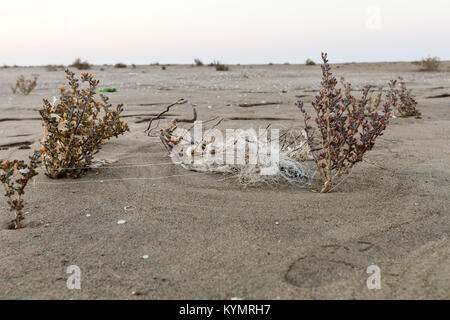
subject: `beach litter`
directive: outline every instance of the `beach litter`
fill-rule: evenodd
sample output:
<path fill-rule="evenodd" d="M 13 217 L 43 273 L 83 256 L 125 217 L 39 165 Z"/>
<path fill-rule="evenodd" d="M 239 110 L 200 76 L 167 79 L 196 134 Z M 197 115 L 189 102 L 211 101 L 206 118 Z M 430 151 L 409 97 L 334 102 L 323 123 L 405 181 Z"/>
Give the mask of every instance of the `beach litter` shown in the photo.
<path fill-rule="evenodd" d="M 98 91 L 100 92 L 117 92 L 117 89 L 115 88 L 104 88 L 100 90 Z"/>
<path fill-rule="evenodd" d="M 306 162 L 313 159 L 305 137 L 304 131 L 297 129 L 284 130 L 279 136 L 272 137 L 272 131 L 269 130 L 270 124 L 264 129 L 259 129 L 259 135 L 250 138 L 245 130 L 237 131 L 230 138 L 227 134 L 225 139 L 215 139 L 215 136 L 202 135 L 199 140 L 192 142 L 188 136 L 195 136 L 193 129 L 197 120 L 197 113 L 196 106 L 184 99 L 180 99 L 170 105 L 163 111 L 151 119 L 146 132 L 153 137 L 159 137 L 173 162 L 187 170 L 208 173 L 219 173 L 236 177 L 243 186 L 252 185 L 278 183 L 282 181 L 302 186 L 306 186 L 314 175 L 314 166 Z M 153 121 L 158 120 L 174 106 L 188 103 L 192 106 L 193 117 L 186 119 L 175 118 L 166 128 L 160 129 L 158 134 L 153 134 L 153 130 L 158 126 L 152 127 Z M 243 158 L 236 161 L 217 161 L 217 159 L 225 159 L 234 158 L 236 150 L 245 150 Z M 203 126 L 203 132 L 213 131 L 224 119 L 220 119 L 208 129 Z M 255 165 L 249 158 L 251 154 L 259 156 L 259 160 Z M 180 127 L 181 123 L 194 124 L 190 127 Z M 272 157 L 275 153 L 279 157 Z"/>
<path fill-rule="evenodd" d="M 127 223 L 126 222 L 126 220 L 118 220 L 117 224 L 120 225 Z"/>
<path fill-rule="evenodd" d="M 128 212 L 128 211 L 132 211 L 136 209 L 136 207 L 132 205 L 127 205 L 129 206 L 125 206 L 124 209 L 124 210 Z"/>

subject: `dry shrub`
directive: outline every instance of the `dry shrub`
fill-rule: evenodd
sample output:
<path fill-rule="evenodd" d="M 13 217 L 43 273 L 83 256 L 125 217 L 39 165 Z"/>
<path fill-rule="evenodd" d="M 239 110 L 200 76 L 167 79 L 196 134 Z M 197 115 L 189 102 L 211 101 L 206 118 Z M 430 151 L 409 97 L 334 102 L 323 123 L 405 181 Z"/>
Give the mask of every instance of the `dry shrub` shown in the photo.
<path fill-rule="evenodd" d="M 412 63 L 419 66 L 421 66 L 421 71 L 436 71 L 439 69 L 440 65 L 440 58 L 438 57 L 427 57 L 429 58 L 424 58 L 420 61 L 416 61 Z"/>
<path fill-rule="evenodd" d="M 91 68 L 91 65 L 86 61 L 82 62 L 80 58 L 78 58 L 69 66 L 77 68 L 79 70 L 87 70 Z"/>
<path fill-rule="evenodd" d="M 399 81 L 400 89 L 396 89 L 395 92 L 399 100 L 399 102 L 396 107 L 394 113 L 396 116 L 403 117 L 409 117 L 413 116 L 419 118 L 421 117 L 421 112 L 417 108 L 417 102 L 411 94 L 411 90 L 407 89 L 405 82 L 403 78 L 399 77 Z M 395 83 L 394 81 L 392 89 L 394 89 Z"/>
<path fill-rule="evenodd" d="M 312 60 L 308 58 L 305 63 L 305 65 L 310 66 L 316 65 L 316 63 Z"/>
<path fill-rule="evenodd" d="M 196 58 L 195 60 L 194 58 L 195 66 L 200 67 L 204 65 L 202 61 L 200 59 Z"/>
<path fill-rule="evenodd" d="M 51 72 L 59 71 L 59 69 L 64 69 L 64 65 L 47 65 L 45 66 L 46 70 L 46 71 Z"/>
<path fill-rule="evenodd" d="M 18 90 L 25 95 L 27 95 L 32 92 L 35 87 L 37 86 L 37 82 L 38 76 L 35 75 L 33 80 L 26 80 L 22 74 L 17 80 L 15 86 L 11 85 L 10 87 L 14 94 L 16 94 L 17 90 Z"/>
<path fill-rule="evenodd" d="M 123 63 L 118 63 L 114 65 L 114 68 L 127 68 L 127 65 Z"/>
<path fill-rule="evenodd" d="M 421 113 L 417 108 L 417 102 L 412 95 L 410 90 L 406 88 L 406 84 L 403 78 L 399 77 L 398 80 L 391 80 L 388 85 L 390 90 L 396 97 L 395 103 L 393 106 L 393 114 L 398 117 L 413 117 L 421 118 Z M 379 86 L 375 94 L 375 92 L 372 87 L 368 87 L 367 100 L 365 107 L 365 114 L 369 114 L 377 110 L 379 106 L 383 103 L 383 87 Z M 341 82 L 343 86 L 345 96 L 351 96 L 351 84 L 345 81 L 346 80 L 341 76 Z M 352 111 L 356 111 L 359 107 L 359 99 L 352 97 L 351 102 Z M 401 85 L 399 89 L 396 88 L 397 84 Z"/>
<path fill-rule="evenodd" d="M 227 65 L 223 64 L 218 61 L 215 61 L 213 64 L 217 72 L 218 71 L 228 71 L 229 69 L 229 67 Z"/>
<path fill-rule="evenodd" d="M 378 109 L 382 102 L 383 86 L 378 86 L 375 94 L 375 88 L 371 86 L 366 86 L 368 91 L 366 97 L 367 100 L 364 106 L 364 110 L 363 110 L 365 114 L 370 114 Z M 360 106 L 359 104 L 361 99 L 353 97 L 351 93 L 352 89 L 351 83 L 347 82 L 344 77 L 341 77 L 341 83 L 343 87 L 343 92 L 345 96 L 351 97 L 350 101 L 351 107 L 351 112 L 356 112 Z"/>
<path fill-rule="evenodd" d="M 36 150 L 30 158 L 30 162 L 27 164 L 22 160 L 4 161 L 0 159 L 0 181 L 4 187 L 6 192 L 7 202 L 10 207 L 10 211 L 15 212 L 15 219 L 10 223 L 9 228 L 12 229 L 18 229 L 21 227 L 20 222 L 25 218 L 22 211 L 24 207 L 24 201 L 22 198 L 25 192 L 25 189 L 29 181 L 32 181 L 33 177 L 37 175 L 36 168 L 40 162 L 41 152 Z"/>
<path fill-rule="evenodd" d="M 327 54 L 323 53 L 322 76 L 321 89 L 312 102 L 312 106 L 315 112 L 314 127 L 309 124 L 311 117 L 306 111 L 302 101 L 296 102 L 304 117 L 304 129 L 306 133 L 307 143 L 312 151 L 312 155 L 323 183 L 321 191 L 323 193 L 330 191 L 335 180 L 348 173 L 355 164 L 363 160 L 365 153 L 373 148 L 376 138 L 382 135 L 389 121 L 391 111 L 397 100 L 392 88 L 387 94 L 383 109 L 379 114 L 376 110 L 368 113 L 367 108 L 369 101 L 370 86 L 363 87 L 362 96 L 353 106 L 355 98 L 349 94 L 343 95 L 337 85 L 337 80 L 332 74 L 328 63 Z"/>
<path fill-rule="evenodd" d="M 117 137 L 129 130 L 128 125 L 120 119 L 120 115 L 123 110 L 122 105 L 113 107 L 106 96 L 100 94 L 102 101 L 95 101 L 99 80 L 95 80 L 93 74 L 81 73 L 81 82 L 88 83 L 88 87 L 84 89 L 80 88 L 79 80 L 75 78 L 75 74 L 66 69 L 69 88 L 60 87 L 60 93 L 59 102 L 51 103 L 45 99 L 43 107 L 40 111 L 44 128 L 44 138 L 41 143 L 45 149 L 41 158 L 46 168 L 46 174 L 52 178 L 58 178 L 66 176 L 77 178 L 87 171 L 92 162 L 94 156 L 101 148 L 102 144 L 113 136 Z"/>

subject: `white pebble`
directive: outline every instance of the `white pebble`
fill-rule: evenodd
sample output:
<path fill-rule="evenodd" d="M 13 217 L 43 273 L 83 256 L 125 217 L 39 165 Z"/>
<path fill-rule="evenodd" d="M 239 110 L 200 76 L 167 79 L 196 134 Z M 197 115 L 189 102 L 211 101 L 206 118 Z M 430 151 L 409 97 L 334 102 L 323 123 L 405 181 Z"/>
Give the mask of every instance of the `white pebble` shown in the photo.
<path fill-rule="evenodd" d="M 125 224 L 126 222 L 126 220 L 120 220 L 116 223 L 120 225 L 122 224 Z"/>

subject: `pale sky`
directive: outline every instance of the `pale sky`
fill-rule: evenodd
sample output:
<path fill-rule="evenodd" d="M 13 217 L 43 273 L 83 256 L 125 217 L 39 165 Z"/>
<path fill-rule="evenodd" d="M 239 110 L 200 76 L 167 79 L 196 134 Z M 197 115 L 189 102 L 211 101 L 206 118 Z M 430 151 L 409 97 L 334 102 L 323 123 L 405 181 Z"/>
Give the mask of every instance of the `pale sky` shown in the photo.
<path fill-rule="evenodd" d="M 438 56 L 443 60 L 450 60 L 450 0 L 313 0 L 309 1 L 293 0 L 131 0 L 124 1 L 107 0 L 0 0 L 0 64 L 23 65 L 70 64 L 77 56 L 96 64 L 124 62 L 129 64 L 170 63 L 192 63 L 194 58 L 199 58 L 207 63 L 215 59 L 228 64 L 273 63 L 303 63 L 308 57 L 318 62 L 321 51 L 327 51 L 332 62 L 389 61 L 410 61 L 429 56 Z"/>

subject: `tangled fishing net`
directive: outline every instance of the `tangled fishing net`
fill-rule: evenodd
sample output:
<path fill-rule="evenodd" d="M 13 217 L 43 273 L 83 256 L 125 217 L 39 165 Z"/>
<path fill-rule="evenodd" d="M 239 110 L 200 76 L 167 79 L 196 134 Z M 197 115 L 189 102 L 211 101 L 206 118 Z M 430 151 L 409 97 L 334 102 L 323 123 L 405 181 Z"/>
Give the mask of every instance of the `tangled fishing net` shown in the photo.
<path fill-rule="evenodd" d="M 259 129 L 258 133 L 254 130 L 235 130 L 224 138 L 220 131 L 216 129 L 222 119 L 206 131 L 201 130 L 200 137 L 196 129 L 197 113 L 195 106 L 191 104 L 194 115 L 192 119 L 174 119 L 167 128 L 160 129 L 157 135 L 152 133 L 152 121 L 158 119 L 174 105 L 187 103 L 182 99 L 167 107 L 167 109 L 151 120 L 147 129 L 149 135 L 159 137 L 169 153 L 170 157 L 174 163 L 188 170 L 199 172 L 224 174 L 235 178 L 245 186 L 286 182 L 298 185 L 306 185 L 314 175 L 313 166 L 307 164 L 312 158 L 309 147 L 304 137 L 304 131 L 297 129 L 284 130 L 281 134 L 276 130 L 269 129 L 270 125 L 264 129 Z M 194 123 L 190 128 L 179 127 L 180 123 Z"/>

